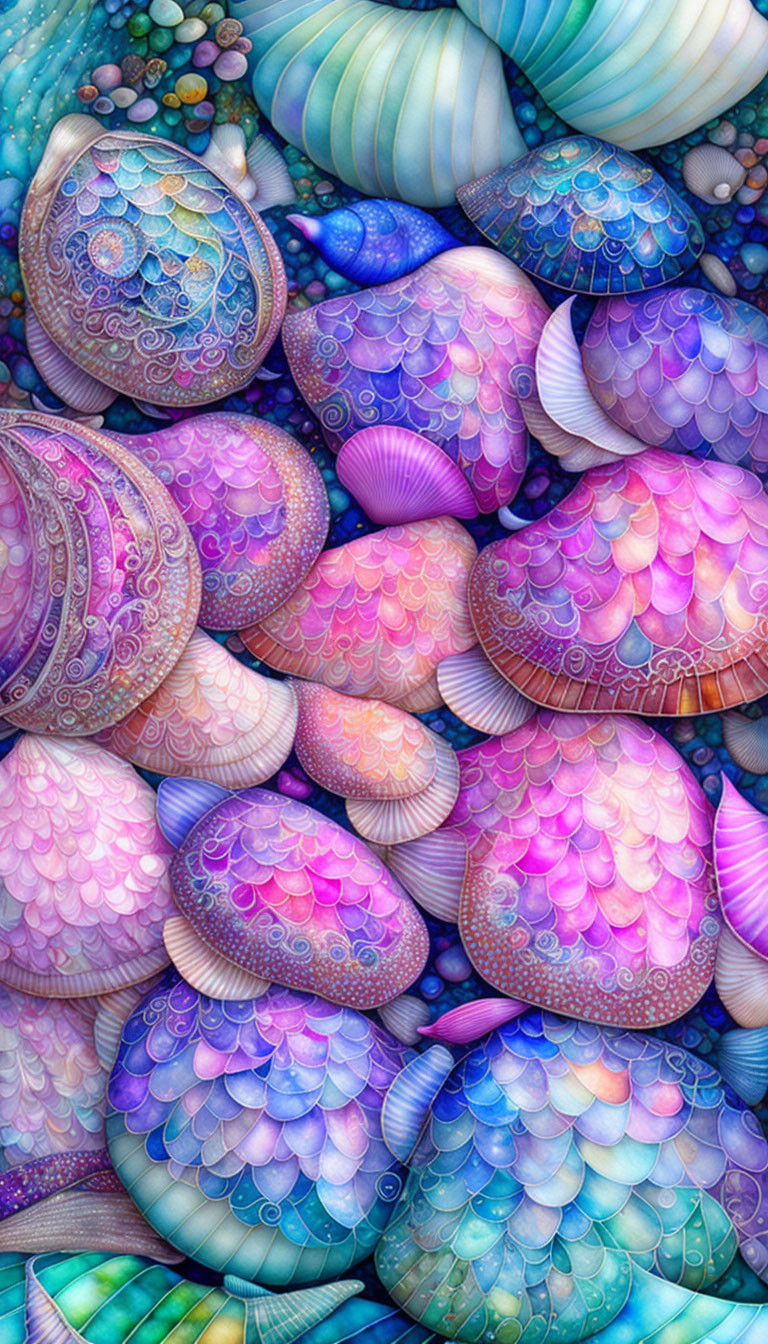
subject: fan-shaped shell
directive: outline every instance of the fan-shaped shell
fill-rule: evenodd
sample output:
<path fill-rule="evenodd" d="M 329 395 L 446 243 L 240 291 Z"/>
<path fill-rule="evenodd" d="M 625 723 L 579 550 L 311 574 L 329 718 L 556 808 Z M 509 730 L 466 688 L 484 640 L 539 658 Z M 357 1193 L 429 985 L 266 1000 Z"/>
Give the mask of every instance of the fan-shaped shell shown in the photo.
<path fill-rule="evenodd" d="M 166 406 L 194 406 L 223 397 L 247 385 L 277 335 L 285 308 L 286 282 L 279 252 L 262 220 L 207 167 L 180 146 L 137 131 L 99 133 L 97 126 L 85 145 L 67 137 L 73 122 L 68 118 L 57 126 L 27 196 L 21 223 L 19 246 L 27 299 L 47 337 L 82 371 L 118 392 Z M 52 389 L 74 406 L 66 385 Z"/>
<path fill-rule="evenodd" d="M 167 486 L 191 532 L 200 559 L 203 576 L 200 622 L 209 630 L 229 630 L 264 617 L 289 597 L 319 555 L 328 532 L 329 508 L 323 479 L 310 454 L 284 430 L 256 417 L 220 412 L 194 417 L 162 430 L 139 436 L 116 436 Z"/>
<path fill-rule="evenodd" d="M 319 418 L 328 443 L 335 450 L 360 429 L 392 423 L 424 435 L 443 448 L 464 472 L 480 509 L 488 513 L 509 502 L 521 481 L 527 458 L 527 431 L 520 404 L 531 395 L 536 346 L 550 311 L 528 278 L 510 262 L 486 248 L 462 247 L 441 254 L 404 278 L 358 293 L 339 296 L 287 316 L 282 334 L 292 373 L 303 396 Z"/>
<path fill-rule="evenodd" d="M 262 789 L 249 789 L 218 802 L 192 829 L 172 862 L 171 873 L 176 904 L 205 944 L 237 966 L 258 977 L 316 993 L 350 1007 L 369 1009 L 392 999 L 408 987 L 423 968 L 428 953 L 428 936 L 424 922 L 402 886 L 360 840 L 305 804 Z"/>
<path fill-rule="evenodd" d="M 467 480 L 459 468 L 441 448 L 423 436 L 401 426 L 380 425 L 360 430 L 342 444 L 337 459 L 337 475 L 372 521 L 381 524 L 400 524 L 447 515 L 463 518 L 475 518 L 478 508 Z"/>
<path fill-rule="evenodd" d="M 768 961 L 768 914 L 765 909 L 766 872 L 768 868 L 768 818 L 739 793 L 728 778 L 724 776 L 722 794 L 715 821 L 715 867 L 719 895 L 724 916 L 733 933 L 754 952 Z"/>
<path fill-rule="evenodd" d="M 221 645 L 197 629 L 176 665 L 152 696 L 119 723 L 101 732 L 96 739 L 101 745 L 138 766 L 166 776 L 194 775 L 229 788 L 242 788 L 265 781 L 284 763 L 293 745 L 297 716 L 296 695 L 285 683 L 265 678 L 241 664 Z"/>
<path fill-rule="evenodd" d="M 715 5 L 706 0 L 687 0 L 683 11 L 674 0 L 638 0 L 629 14 L 622 0 L 544 0 L 533 6 L 525 0 L 461 0 L 460 9 L 501 47 L 526 74 L 555 114 L 577 129 L 630 149 L 662 144 L 686 135 L 741 100 L 768 73 L 768 23 L 749 0 L 725 0 Z"/>
<path fill-rule="evenodd" d="M 491 661 L 524 695 L 551 708 L 687 715 L 717 710 L 759 698 L 768 691 L 768 597 L 763 580 L 768 557 L 768 502 L 757 477 L 740 468 L 713 461 L 699 462 L 654 448 L 611 465 L 590 469 L 573 491 L 546 518 L 483 550 L 472 572 L 469 601 L 480 642 Z"/>
<path fill-rule="evenodd" d="M 141 981 L 168 963 L 162 939 L 162 922 L 175 911 L 169 873 L 170 849 L 155 821 L 155 794 L 131 767 L 90 742 L 24 735 L 0 765 L 0 982 L 38 995 L 67 998 L 105 992 Z"/>
<path fill-rule="evenodd" d="M 712 205 L 721 204 L 731 200 L 746 180 L 747 170 L 736 157 L 720 146 L 706 141 L 688 150 L 683 160 L 682 167 L 683 179 L 688 190 L 700 199 Z"/>
<path fill-rule="evenodd" d="M 651 288 L 681 276 L 704 250 L 705 236 L 697 217 L 652 167 L 625 151 L 589 136 L 573 136 L 545 144 L 521 159 L 457 190 L 459 202 L 475 225 L 515 263 L 538 278 L 565 289 L 594 294 L 617 293 Z"/>
<path fill-rule="evenodd" d="M 452 204 L 457 186 L 524 152 L 524 143 L 515 123 L 498 49 L 457 10 L 408 11 L 368 0 L 303 0 L 298 11 L 294 0 L 236 0 L 231 10 L 243 22 L 245 35 L 254 43 L 249 59 L 256 102 L 277 131 L 321 167 L 368 196 L 393 198 L 428 207 Z"/>
<path fill-rule="evenodd" d="M 4 509 L 0 523 L 0 704 L 3 716 L 19 727 L 76 735 L 93 732 L 123 716 L 156 688 L 177 660 L 194 628 L 200 596 L 200 569 L 190 536 L 167 490 L 123 448 L 93 430 L 40 413 L 0 411 L 0 448 Z"/>
<path fill-rule="evenodd" d="M 603 300 L 596 306 L 587 328 L 581 352 L 585 374 L 594 398 L 617 424 L 646 443 L 678 451 L 710 455 L 764 472 L 768 469 L 768 319 L 756 306 L 688 286 L 646 295 L 630 295 Z"/>
<path fill-rule="evenodd" d="M 477 642 L 465 600 L 469 573 L 478 552 L 470 535 L 453 519 L 443 518 L 384 529 L 322 553 L 293 596 L 260 624 L 240 632 L 250 652 L 278 670 L 321 682 L 348 694 L 377 697 L 419 712 L 440 704 L 434 673 L 441 658 L 470 648 Z"/>
<path fill-rule="evenodd" d="M 625 717 L 559 715 L 542 711 L 513 732 L 460 752 L 461 782 L 459 797 L 445 827 L 464 839 L 470 856 L 458 913 L 462 942 L 476 969 L 488 982 L 512 997 L 593 1021 L 648 1027 L 679 1017 L 696 1002 L 711 981 L 720 926 L 711 860 L 712 810 L 702 790 L 680 755 L 651 727 Z"/>
<path fill-rule="evenodd" d="M 457 245 L 458 240 L 439 224 L 433 216 L 413 206 L 392 200 L 361 200 L 319 216 L 288 215 L 287 220 L 312 243 L 335 271 L 361 285 L 380 284 L 407 274 L 434 256 Z"/>
<path fill-rule="evenodd" d="M 380 1114 L 385 1093 L 406 1060 L 406 1051 L 387 1032 L 357 1012 L 276 985 L 256 1000 L 220 1002 L 201 995 L 172 976 L 130 1018 L 108 1088 L 108 1144 L 116 1170 L 153 1226 L 179 1248 L 205 1265 L 273 1285 L 331 1279 L 370 1253 L 386 1223 L 401 1186 L 402 1169 L 382 1140 Z"/>

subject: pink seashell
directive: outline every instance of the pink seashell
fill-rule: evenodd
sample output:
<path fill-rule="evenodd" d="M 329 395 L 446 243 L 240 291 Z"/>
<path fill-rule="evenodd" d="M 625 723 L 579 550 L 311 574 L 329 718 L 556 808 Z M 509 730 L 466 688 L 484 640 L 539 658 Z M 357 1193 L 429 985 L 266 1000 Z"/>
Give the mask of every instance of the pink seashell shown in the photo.
<path fill-rule="evenodd" d="M 360 430 L 340 447 L 337 463 L 338 478 L 350 492 L 374 523 L 395 524 L 448 515 L 460 518 L 474 518 L 479 511 L 465 476 L 442 448 L 423 436 L 403 427 L 392 425 L 380 425 Z"/>
<path fill-rule="evenodd" d="M 78 997 L 118 989 L 146 978 L 168 963 L 161 937 L 164 919 L 175 912 L 169 873 L 170 849 L 155 820 L 155 795 L 130 766 L 90 742 L 25 735 L 0 765 L 0 982 L 45 997 Z"/>
<path fill-rule="evenodd" d="M 348 694 L 381 698 L 417 713 L 440 705 L 434 670 L 443 658 L 470 648 L 477 642 L 466 602 L 468 575 L 477 553 L 473 538 L 453 519 L 443 518 L 388 528 L 323 553 L 290 599 L 262 622 L 240 632 L 247 647 L 258 658 L 281 671 L 323 683 Z"/>
<path fill-rule="evenodd" d="M 714 838 L 715 870 L 723 914 L 733 933 L 754 952 L 768 961 L 768 906 L 766 902 L 766 889 L 768 874 L 768 818 L 743 798 L 728 778 L 723 775 L 723 791 L 715 819 Z"/>
<path fill-rule="evenodd" d="M 512 1020 L 530 1006 L 525 1002 L 510 998 L 497 999 L 485 998 L 462 1004 L 448 1011 L 430 1025 L 419 1027 L 420 1034 L 438 1040 L 456 1044 L 465 1044 L 478 1039 L 499 1026 Z"/>
<path fill-rule="evenodd" d="M 628 717 L 561 715 L 541 711 L 514 732 L 460 752 L 461 788 L 457 804 L 441 831 L 414 845 L 418 858 L 445 835 L 465 844 L 469 855 L 458 911 L 460 936 L 475 969 L 501 992 L 575 1018 L 642 1028 L 677 1019 L 698 1000 L 711 980 L 720 926 L 711 860 L 712 811 L 706 797 L 680 755 L 648 725 Z M 396 872 L 406 881 L 409 844 L 394 850 Z M 420 899 L 417 864 L 407 888 Z"/>
<path fill-rule="evenodd" d="M 364 837 L 380 844 L 397 844 L 434 830 L 448 815 L 457 797 L 459 784 L 458 760 L 450 746 L 411 715 L 382 701 L 346 696 L 320 684 L 294 682 L 299 701 L 299 716 L 295 750 L 307 774 L 321 786 L 348 799 L 347 812 L 351 822 Z"/>
<path fill-rule="evenodd" d="M 0 706 L 4 718 L 28 730 L 78 735 L 95 732 L 127 714 L 157 687 L 173 666 L 194 629 L 200 597 L 200 569 L 189 532 L 168 492 L 128 451 L 94 430 L 49 415 L 1 410 L 0 444 L 5 474 L 0 486 L 5 505 L 0 522 L 0 536 L 11 560 L 0 590 Z M 7 483 L 10 471 L 16 489 Z M 7 588 L 16 578 L 19 588 Z"/>
<path fill-rule="evenodd" d="M 282 604 L 294 591 L 321 552 L 328 531 L 329 509 L 323 479 L 310 454 L 283 429 L 251 416 L 219 412 L 197 416 L 150 434 L 138 436 L 115 435 L 167 486 L 191 532 L 201 563 L 203 578 L 200 623 L 210 630 L 230 630 L 261 619 Z"/>
<path fill-rule="evenodd" d="M 308 990 L 347 1007 L 370 1009 L 389 1001 L 407 989 L 425 965 L 429 945 L 426 926 L 404 889 L 361 841 L 304 804 L 261 789 L 249 789 L 215 804 L 192 828 L 173 861 L 171 872 L 178 907 L 201 942 L 238 970 L 297 989 Z"/>
<path fill-rule="evenodd" d="M 118 724 L 101 732 L 95 739 L 102 746 L 141 767 L 166 776 L 193 775 L 234 790 L 265 781 L 284 763 L 292 748 L 297 718 L 296 695 L 286 683 L 268 679 L 240 664 L 226 649 L 198 628 L 178 662 L 154 694 Z"/>
<path fill-rule="evenodd" d="M 467 477 L 480 510 L 490 513 L 513 498 L 526 467 L 528 438 L 521 402 L 534 395 L 534 362 L 537 342 L 550 311 L 530 280 L 513 263 L 487 248 L 461 247 L 444 252 L 402 278 L 355 293 L 332 298 L 286 317 L 281 334 L 297 386 L 320 420 L 329 444 L 335 450 L 356 432 L 375 423 L 396 424 L 424 434 L 441 446 Z"/>
<path fill-rule="evenodd" d="M 469 600 L 478 635 L 487 657 L 518 690 L 536 702 L 556 709 L 686 715 L 712 711 L 758 698 L 768 690 L 768 591 L 763 580 L 768 561 L 768 500 L 756 475 L 725 463 L 690 459 L 652 448 L 612 465 L 589 470 L 571 493 L 546 518 L 483 550 L 471 576 Z"/>

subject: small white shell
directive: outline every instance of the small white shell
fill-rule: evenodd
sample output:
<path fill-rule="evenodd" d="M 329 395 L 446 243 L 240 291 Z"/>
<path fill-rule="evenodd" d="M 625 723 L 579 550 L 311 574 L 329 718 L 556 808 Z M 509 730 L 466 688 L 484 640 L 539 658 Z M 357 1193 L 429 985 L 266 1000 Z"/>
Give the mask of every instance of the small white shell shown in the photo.
<path fill-rule="evenodd" d="M 412 995 L 403 994 L 378 1009 L 378 1014 L 384 1026 L 399 1040 L 407 1045 L 416 1045 L 421 1039 L 419 1028 L 426 1026 L 430 1019 L 430 1009 L 424 1001 Z"/>
<path fill-rule="evenodd" d="M 768 717 L 755 719 L 734 711 L 722 715 L 722 727 L 724 744 L 732 760 L 743 770 L 755 775 L 768 774 Z"/>
<path fill-rule="evenodd" d="M 715 971 L 715 987 L 724 1006 L 739 1025 L 746 1028 L 757 1028 L 768 1026 L 768 963 L 738 939 L 727 927 L 723 927 L 719 939 Z"/>
<path fill-rule="evenodd" d="M 731 201 L 746 179 L 747 173 L 743 165 L 723 147 L 706 142 L 689 150 L 683 159 L 682 172 L 685 185 L 691 193 L 709 204 L 716 205 Z"/>

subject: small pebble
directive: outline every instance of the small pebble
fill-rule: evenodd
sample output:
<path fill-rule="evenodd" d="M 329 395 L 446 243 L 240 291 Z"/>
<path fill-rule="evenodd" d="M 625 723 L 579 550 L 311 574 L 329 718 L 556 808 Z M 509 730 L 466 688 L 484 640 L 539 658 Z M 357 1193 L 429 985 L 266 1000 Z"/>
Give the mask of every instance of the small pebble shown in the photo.
<path fill-rule="evenodd" d="M 143 79 L 147 65 L 146 61 L 135 53 L 130 53 L 122 60 L 122 68 L 121 79 L 117 82 L 131 85 L 137 84 Z"/>
<path fill-rule="evenodd" d="M 207 26 L 202 20 L 195 18 L 186 19 L 175 28 L 174 35 L 176 43 L 192 43 L 204 36 L 207 31 Z"/>
<path fill-rule="evenodd" d="M 136 102 L 138 95 L 135 90 L 123 86 L 114 90 L 112 97 L 114 103 L 117 108 L 126 109 Z"/>
<path fill-rule="evenodd" d="M 152 0 L 149 9 L 149 16 L 154 23 L 163 28 L 171 28 L 176 26 L 184 20 L 184 12 L 175 0 Z"/>
<path fill-rule="evenodd" d="M 196 106 L 195 113 L 197 117 L 209 121 L 215 114 L 215 107 L 212 102 L 205 100 Z"/>
<path fill-rule="evenodd" d="M 190 105 L 197 104 L 205 98 L 208 91 L 208 85 L 206 79 L 200 75 L 188 73 L 178 78 L 173 89 L 181 102 Z"/>
<path fill-rule="evenodd" d="M 710 133 L 709 138 L 712 143 L 727 148 L 735 144 L 737 140 L 737 129 L 731 122 L 723 121 Z"/>
<path fill-rule="evenodd" d="M 744 185 L 738 191 L 735 198 L 741 205 L 752 205 L 761 198 L 764 188 L 754 189 Z"/>
<path fill-rule="evenodd" d="M 92 104 L 94 111 L 99 115 L 106 115 L 114 111 L 115 105 L 112 99 L 105 95 L 100 95 Z"/>
<path fill-rule="evenodd" d="M 738 145 L 741 147 L 750 147 L 754 145 L 755 141 L 755 137 L 749 132 L 741 132 L 738 136 Z"/>
<path fill-rule="evenodd" d="M 238 51 L 244 54 L 247 54 L 251 52 L 253 48 L 253 43 L 250 38 L 241 37 L 232 45 L 232 50 Z"/>
<path fill-rule="evenodd" d="M 740 148 L 735 151 L 734 157 L 746 168 L 750 168 L 759 162 L 758 157 L 752 148 Z"/>
<path fill-rule="evenodd" d="M 715 253 L 704 253 L 699 259 L 699 265 L 702 272 L 705 276 L 720 292 L 729 297 L 735 297 L 738 291 L 735 279 L 726 265 Z"/>
<path fill-rule="evenodd" d="M 419 987 L 422 996 L 428 1001 L 438 998 L 444 989 L 444 984 L 441 978 L 435 975 L 427 975 L 421 981 Z"/>
<path fill-rule="evenodd" d="M 308 781 L 304 781 L 291 771 L 281 770 L 277 777 L 277 788 L 280 793 L 299 800 L 303 800 L 311 796 L 314 786 Z"/>
<path fill-rule="evenodd" d="M 315 187 L 315 194 L 319 197 L 333 193 L 334 189 L 333 184 L 326 180 L 321 180 Z"/>
<path fill-rule="evenodd" d="M 740 250 L 740 255 L 748 271 L 752 274 L 761 275 L 768 272 L 768 248 L 758 243 L 745 243 Z"/>
<path fill-rule="evenodd" d="M 225 17 L 225 11 L 222 5 L 215 3 L 210 3 L 205 5 L 200 14 L 200 18 L 204 20 L 209 26 L 214 25 Z"/>
<path fill-rule="evenodd" d="M 120 66 L 113 64 L 101 64 L 92 73 L 92 82 L 101 93 L 109 93 L 122 83 L 123 75 Z"/>
<path fill-rule="evenodd" d="M 174 92 L 170 92 L 163 95 L 162 102 L 167 108 L 176 109 L 180 107 L 180 100 Z"/>
<path fill-rule="evenodd" d="M 77 90 L 77 98 L 84 104 L 91 104 L 98 96 L 98 89 L 93 85 L 85 85 Z"/>
<path fill-rule="evenodd" d="M 760 138 L 755 141 L 755 143 L 753 147 L 756 153 L 762 156 L 768 153 L 768 138 Z"/>
<path fill-rule="evenodd" d="M 190 135 L 195 136 L 205 132 L 208 128 L 209 122 L 209 118 L 202 118 L 195 116 L 187 120 L 186 125 L 186 129 Z"/>
<path fill-rule="evenodd" d="M 147 13 L 134 13 L 128 20 L 127 25 L 128 31 L 133 38 L 140 38 L 146 36 L 149 32 L 152 26 L 152 22 Z"/>
<path fill-rule="evenodd" d="M 192 54 L 192 63 L 195 68 L 200 69 L 206 68 L 212 65 L 218 59 L 221 54 L 220 50 L 217 44 L 206 38 L 196 46 Z"/>
<path fill-rule="evenodd" d="M 148 98 L 142 98 L 130 107 L 127 112 L 127 119 L 134 123 L 142 123 L 151 120 L 158 110 L 158 104 L 154 99 Z"/>
<path fill-rule="evenodd" d="M 241 78 L 246 74 L 248 66 L 246 56 L 241 53 L 230 49 L 223 51 L 214 64 L 213 69 L 215 75 L 223 81 L 231 82 Z"/>
<path fill-rule="evenodd" d="M 215 39 L 219 46 L 224 49 L 229 47 L 243 34 L 243 26 L 241 22 L 235 19 L 229 18 L 225 18 L 218 23 L 215 29 Z"/>
<path fill-rule="evenodd" d="M 435 969 L 442 978 L 450 983 L 461 983 L 470 976 L 472 969 L 471 964 L 463 948 L 459 943 L 438 954 L 434 961 Z"/>
<path fill-rule="evenodd" d="M 152 50 L 157 53 L 162 53 L 168 51 L 173 45 L 174 40 L 172 30 L 157 27 L 149 36 L 149 45 Z"/>
<path fill-rule="evenodd" d="M 746 186 L 753 189 L 763 189 L 768 183 L 768 170 L 763 164 L 759 164 L 751 169 L 747 176 L 745 183 Z"/>

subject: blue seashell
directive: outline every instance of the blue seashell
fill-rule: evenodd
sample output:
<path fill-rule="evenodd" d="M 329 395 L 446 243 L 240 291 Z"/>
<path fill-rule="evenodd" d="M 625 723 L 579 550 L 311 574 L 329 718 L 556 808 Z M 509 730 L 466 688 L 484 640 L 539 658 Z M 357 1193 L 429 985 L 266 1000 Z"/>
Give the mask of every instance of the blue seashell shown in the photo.
<path fill-rule="evenodd" d="M 324 216 L 288 215 L 287 219 L 317 248 L 323 258 L 341 275 L 362 285 L 381 283 L 406 275 L 437 254 L 461 244 L 430 215 L 418 208 L 401 202 L 385 200 L 365 200 L 332 211 Z"/>
<path fill-rule="evenodd" d="M 559 288 L 596 295 L 626 293 L 652 288 L 678 278 L 696 262 L 706 242 L 697 217 L 652 168 L 628 152 L 586 135 L 575 135 L 549 143 L 509 165 L 459 189 L 456 196 L 469 218 L 500 250 L 527 272 Z"/>

